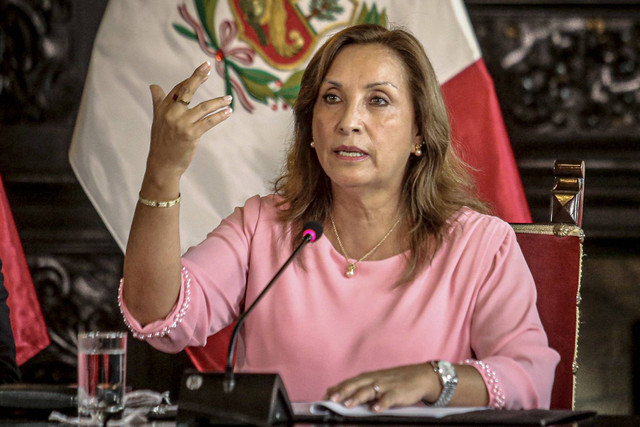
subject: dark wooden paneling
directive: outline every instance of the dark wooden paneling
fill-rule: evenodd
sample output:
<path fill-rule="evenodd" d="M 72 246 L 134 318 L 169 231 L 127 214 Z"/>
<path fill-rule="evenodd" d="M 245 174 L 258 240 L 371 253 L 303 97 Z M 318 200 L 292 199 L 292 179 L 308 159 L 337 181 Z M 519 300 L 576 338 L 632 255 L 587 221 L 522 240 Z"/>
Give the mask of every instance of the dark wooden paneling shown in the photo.
<path fill-rule="evenodd" d="M 125 329 L 116 302 L 117 289 L 122 272 L 123 255 L 78 183 L 68 163 L 68 151 L 95 35 L 107 2 L 103 0 L 72 0 L 32 1 L 14 0 L 10 2 L 0 1 L 0 34 L 2 58 L 0 73 L 3 83 L 0 87 L 0 170 L 52 341 L 51 345 L 21 367 L 24 381 L 43 383 L 74 383 L 76 379 L 76 360 L 75 337 L 78 331 L 94 329 Z M 176 393 L 181 371 L 190 364 L 184 352 L 177 355 L 163 354 L 129 336 L 128 384 L 138 389 L 145 388 Z"/>
<path fill-rule="evenodd" d="M 64 252 L 68 249 L 90 252 L 97 248 L 117 249 L 115 244 L 77 182 L 68 162 L 68 151 L 95 35 L 106 6 L 106 0 L 81 1 L 57 0 L 46 2 L 18 0 L 0 3 L 0 30 L 3 44 L 1 74 L 3 82 L 0 93 L 0 171 L 24 247 L 28 254 L 45 254 L 51 252 Z"/>
<path fill-rule="evenodd" d="M 548 218 L 549 203 L 548 192 L 552 167 L 555 159 L 581 159 L 586 163 L 585 205 L 583 226 L 589 238 L 640 238 L 640 95 L 640 11 L 636 2 L 626 1 L 605 2 L 545 1 L 534 2 L 516 1 L 467 1 L 468 11 L 477 35 L 487 67 L 492 75 L 534 220 L 543 221 Z"/>

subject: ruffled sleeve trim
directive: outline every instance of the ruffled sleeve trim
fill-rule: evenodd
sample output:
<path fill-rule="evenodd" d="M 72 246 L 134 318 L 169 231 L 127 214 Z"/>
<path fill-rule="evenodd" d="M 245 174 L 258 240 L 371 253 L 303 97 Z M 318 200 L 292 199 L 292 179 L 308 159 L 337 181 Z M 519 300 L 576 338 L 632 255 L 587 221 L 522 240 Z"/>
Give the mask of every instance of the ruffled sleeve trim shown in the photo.
<path fill-rule="evenodd" d="M 130 313 L 123 298 L 123 281 L 121 278 L 118 294 L 118 304 L 125 324 L 132 334 L 134 338 L 145 340 L 153 338 L 161 338 L 169 335 L 183 320 L 190 306 L 191 298 L 190 286 L 191 282 L 191 277 L 189 271 L 183 266 L 181 271 L 182 283 L 179 297 L 177 303 L 165 319 L 153 322 L 143 327 L 140 324 Z"/>
<path fill-rule="evenodd" d="M 466 359 L 460 364 L 472 366 L 480 373 L 486 385 L 489 396 L 489 407 L 496 409 L 504 409 L 506 402 L 506 395 L 501 383 L 494 370 L 485 362 L 474 359 Z"/>

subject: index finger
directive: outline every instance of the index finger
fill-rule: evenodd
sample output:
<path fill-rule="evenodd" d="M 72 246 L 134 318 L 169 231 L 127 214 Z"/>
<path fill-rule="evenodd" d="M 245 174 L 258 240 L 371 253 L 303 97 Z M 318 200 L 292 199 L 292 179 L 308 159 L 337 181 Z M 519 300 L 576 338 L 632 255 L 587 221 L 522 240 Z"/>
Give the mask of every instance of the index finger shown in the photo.
<path fill-rule="evenodd" d="M 190 102 L 198 88 L 208 79 L 211 69 L 211 65 L 209 61 L 206 61 L 195 69 L 191 76 L 174 87 L 172 91 L 168 94 L 164 101 L 173 102 L 179 100 L 186 104 Z"/>

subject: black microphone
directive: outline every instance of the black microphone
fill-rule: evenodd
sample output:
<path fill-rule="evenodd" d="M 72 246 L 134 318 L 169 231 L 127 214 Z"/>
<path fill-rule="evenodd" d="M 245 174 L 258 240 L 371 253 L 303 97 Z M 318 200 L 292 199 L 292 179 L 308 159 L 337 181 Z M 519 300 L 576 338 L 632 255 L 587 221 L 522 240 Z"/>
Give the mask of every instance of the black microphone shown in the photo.
<path fill-rule="evenodd" d="M 231 335 L 227 356 L 227 361 L 224 374 L 211 372 L 203 373 L 193 370 L 186 370 L 181 384 L 177 421 L 191 421 L 195 420 L 245 422 L 251 424 L 270 424 L 291 421 L 292 417 L 291 407 L 286 390 L 278 374 L 234 374 L 233 362 L 237 338 L 241 327 L 249 314 L 272 287 L 278 278 L 297 256 L 306 244 L 314 242 L 322 236 L 323 228 L 320 223 L 312 221 L 304 224 L 301 242 L 267 285 L 249 307 L 238 319 Z"/>

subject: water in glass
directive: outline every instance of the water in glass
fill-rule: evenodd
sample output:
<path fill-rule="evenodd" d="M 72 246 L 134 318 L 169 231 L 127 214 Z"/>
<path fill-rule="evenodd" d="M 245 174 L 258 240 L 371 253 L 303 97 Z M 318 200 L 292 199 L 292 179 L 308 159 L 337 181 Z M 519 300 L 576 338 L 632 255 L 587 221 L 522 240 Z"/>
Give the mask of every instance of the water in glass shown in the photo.
<path fill-rule="evenodd" d="M 119 332 L 91 332 L 78 335 L 78 411 L 80 416 L 90 416 L 95 420 L 104 420 L 105 414 L 118 412 L 122 410 L 126 383 L 126 334 Z"/>

